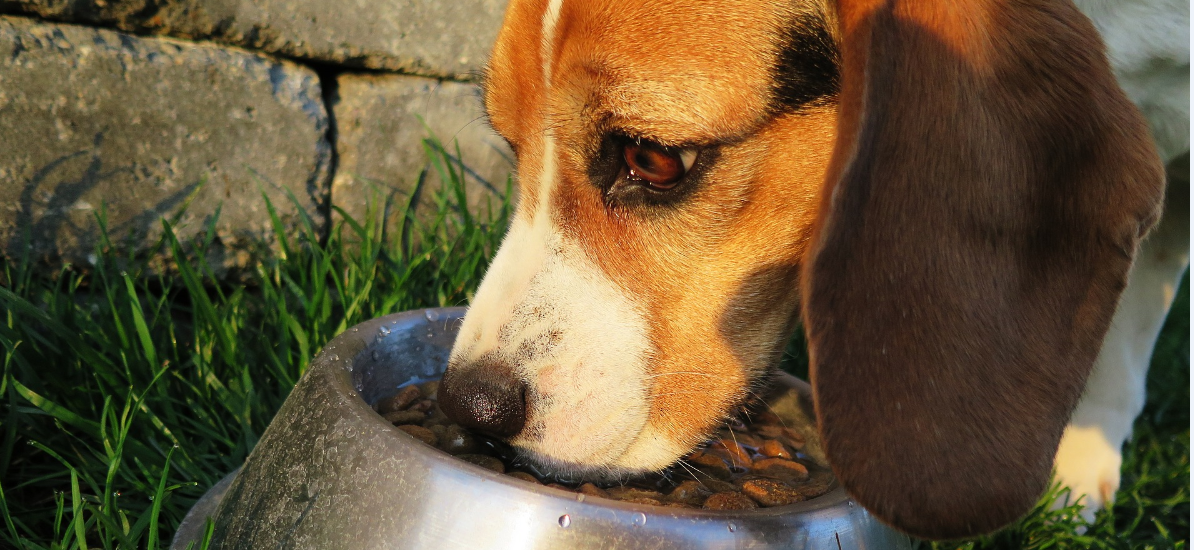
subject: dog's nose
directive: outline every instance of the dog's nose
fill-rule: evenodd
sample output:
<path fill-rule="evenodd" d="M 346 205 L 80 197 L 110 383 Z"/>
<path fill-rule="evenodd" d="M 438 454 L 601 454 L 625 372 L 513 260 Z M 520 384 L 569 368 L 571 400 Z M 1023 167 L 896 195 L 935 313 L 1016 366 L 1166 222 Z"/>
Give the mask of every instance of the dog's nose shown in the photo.
<path fill-rule="evenodd" d="M 448 369 L 441 381 L 437 394 L 440 408 L 448 418 L 464 427 L 506 438 L 516 435 L 523 429 L 526 418 L 526 385 L 514 375 L 511 368 L 503 362 L 484 361 L 464 368 Z"/>

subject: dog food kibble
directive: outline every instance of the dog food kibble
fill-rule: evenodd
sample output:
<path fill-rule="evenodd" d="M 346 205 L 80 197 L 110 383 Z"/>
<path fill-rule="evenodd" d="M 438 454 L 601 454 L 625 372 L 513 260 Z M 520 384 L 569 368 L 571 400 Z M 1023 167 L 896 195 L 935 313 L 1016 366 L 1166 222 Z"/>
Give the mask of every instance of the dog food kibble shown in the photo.
<path fill-rule="evenodd" d="M 787 451 L 781 443 L 773 439 L 767 439 L 760 447 L 760 454 L 770 458 L 792 459 L 791 454 Z"/>
<path fill-rule="evenodd" d="M 749 424 L 735 420 L 720 430 L 710 442 L 681 459 L 677 466 L 662 473 L 607 487 L 588 482 L 576 484 L 567 480 L 541 478 L 532 466 L 520 463 L 516 455 L 501 443 L 474 434 L 450 421 L 436 405 L 437 381 L 403 387 L 396 393 L 378 400 L 375 407 L 382 417 L 418 440 L 478 466 L 528 482 L 594 497 L 647 505 L 718 510 L 747 510 L 762 507 L 782 506 L 817 497 L 829 491 L 834 485 L 832 474 L 801 453 L 806 443 L 802 434 L 786 426 L 781 418 L 770 411 L 755 412 Z"/>
<path fill-rule="evenodd" d="M 580 485 L 577 489 L 578 493 L 590 496 L 594 496 L 604 498 L 611 498 L 608 492 L 592 483 L 587 482 Z"/>
<path fill-rule="evenodd" d="M 474 454 L 481 451 L 481 445 L 473 435 L 462 427 L 455 425 L 450 425 L 442 429 L 444 434 L 439 438 L 439 448 L 453 455 L 468 454 Z"/>
<path fill-rule="evenodd" d="M 801 463 L 780 458 L 766 458 L 755 463 L 750 472 L 759 475 L 786 481 L 803 481 L 809 478 L 808 468 Z"/>
<path fill-rule="evenodd" d="M 728 439 L 719 439 L 710 444 L 706 454 L 714 454 L 721 457 L 729 463 L 730 467 L 737 468 L 750 468 L 753 462 L 749 453 L 743 446 L 735 441 Z"/>
<path fill-rule="evenodd" d="M 663 494 L 657 491 L 629 486 L 616 486 L 608 489 L 606 491 L 610 498 L 625 501 L 635 501 L 645 499 L 660 501 L 664 498 Z"/>
<path fill-rule="evenodd" d="M 721 492 L 708 497 L 702 505 L 703 509 L 718 510 L 742 510 L 758 508 L 758 504 L 740 492 Z"/>
<path fill-rule="evenodd" d="M 491 456 L 480 454 L 462 454 L 456 456 L 459 458 L 482 467 L 489 469 L 498 473 L 505 473 L 506 469 L 504 463 L 499 459 Z"/>
<path fill-rule="evenodd" d="M 688 480 L 682 482 L 678 485 L 667 495 L 666 500 L 670 502 L 679 503 L 694 506 L 700 506 L 712 494 L 712 490 L 697 480 Z"/>
<path fill-rule="evenodd" d="M 422 397 L 420 388 L 413 386 L 407 386 L 399 391 L 395 394 L 379 401 L 377 405 L 378 412 L 383 415 L 392 412 L 405 410 L 414 402 Z"/>
<path fill-rule="evenodd" d="M 768 479 L 752 479 L 741 483 L 742 493 L 765 507 L 786 505 L 806 499 L 801 492 L 782 482 Z"/>
<path fill-rule="evenodd" d="M 426 414 L 418 411 L 408 410 L 403 411 L 394 411 L 385 413 L 381 416 L 394 425 L 420 425 L 426 420 Z"/>
<path fill-rule="evenodd" d="M 436 446 L 438 442 L 437 436 L 430 430 L 421 426 L 409 424 L 404 425 L 397 425 L 398 429 L 402 430 L 430 446 Z"/>

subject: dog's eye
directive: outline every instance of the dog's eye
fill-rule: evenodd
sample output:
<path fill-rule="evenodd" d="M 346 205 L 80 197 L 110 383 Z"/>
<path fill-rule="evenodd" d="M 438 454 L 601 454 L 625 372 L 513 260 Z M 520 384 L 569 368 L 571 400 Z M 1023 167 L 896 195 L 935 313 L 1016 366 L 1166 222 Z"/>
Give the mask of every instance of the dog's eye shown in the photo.
<path fill-rule="evenodd" d="M 663 146 L 653 142 L 636 140 L 626 143 L 623 147 L 623 155 L 630 179 L 639 181 L 656 190 L 668 190 L 675 186 L 692 166 L 696 157 L 696 151 L 692 149 L 680 149 Z"/>

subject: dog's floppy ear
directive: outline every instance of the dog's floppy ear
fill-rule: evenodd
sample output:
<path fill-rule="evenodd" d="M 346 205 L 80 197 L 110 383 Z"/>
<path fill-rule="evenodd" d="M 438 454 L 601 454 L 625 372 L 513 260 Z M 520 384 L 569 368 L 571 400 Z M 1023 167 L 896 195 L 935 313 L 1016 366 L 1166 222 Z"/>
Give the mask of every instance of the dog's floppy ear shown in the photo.
<path fill-rule="evenodd" d="M 843 58 L 838 137 L 800 284 L 818 416 L 830 464 L 849 493 L 882 520 L 921 538 L 954 538 L 995 530 L 1025 513 L 1046 488 L 1058 442 L 1107 329 L 1140 239 L 1158 218 L 1164 174 L 1142 118 L 1115 83 L 1094 27 L 1068 1 L 842 0 L 838 4 Z"/>

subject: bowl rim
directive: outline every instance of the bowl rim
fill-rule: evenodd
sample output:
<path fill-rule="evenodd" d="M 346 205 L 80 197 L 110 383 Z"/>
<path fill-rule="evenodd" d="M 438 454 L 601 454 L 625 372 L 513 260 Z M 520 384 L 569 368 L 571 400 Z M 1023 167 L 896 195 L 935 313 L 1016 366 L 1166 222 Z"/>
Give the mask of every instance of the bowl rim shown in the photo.
<path fill-rule="evenodd" d="M 467 473 L 488 482 L 495 482 L 512 491 L 525 491 L 552 499 L 559 504 L 594 503 L 617 510 L 678 518 L 723 519 L 763 518 L 773 516 L 785 516 L 822 510 L 841 505 L 850 499 L 835 475 L 832 488 L 822 495 L 788 505 L 740 510 L 715 510 L 671 507 L 627 502 L 601 497 L 593 497 L 522 480 L 499 473 L 455 457 L 444 451 L 426 444 L 388 422 L 367 403 L 360 391 L 352 382 L 357 357 L 367 352 L 374 343 L 366 341 L 364 346 L 351 357 L 337 359 L 346 363 L 346 368 L 336 370 L 336 378 L 346 383 L 356 397 L 348 406 L 359 416 L 386 433 L 393 434 L 423 460 L 444 464 L 452 469 Z M 462 320 L 467 308 L 459 307 L 427 308 L 391 314 L 358 324 L 362 334 L 373 334 L 377 328 L 370 326 L 376 323 L 377 327 L 415 317 L 426 318 L 428 312 L 447 322 Z M 811 386 L 806 382 L 781 370 L 774 377 L 772 385 L 783 385 L 795 390 L 811 403 Z M 456 320 L 451 318 L 456 314 L 460 314 Z"/>

